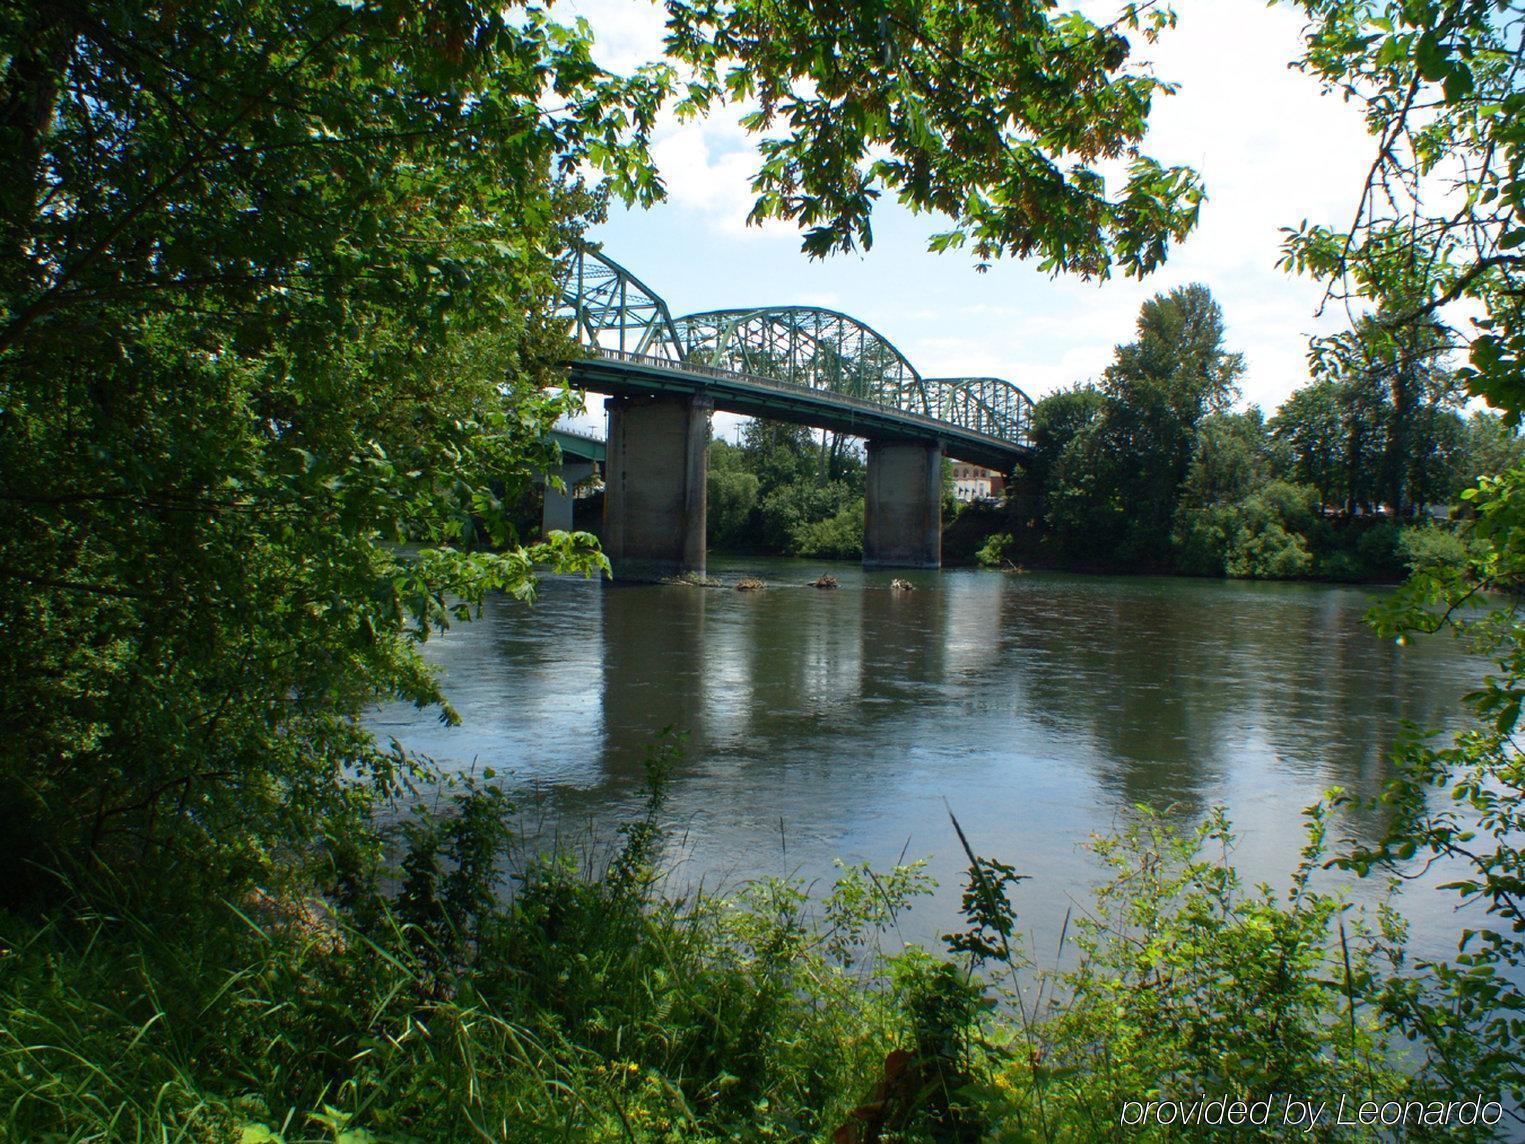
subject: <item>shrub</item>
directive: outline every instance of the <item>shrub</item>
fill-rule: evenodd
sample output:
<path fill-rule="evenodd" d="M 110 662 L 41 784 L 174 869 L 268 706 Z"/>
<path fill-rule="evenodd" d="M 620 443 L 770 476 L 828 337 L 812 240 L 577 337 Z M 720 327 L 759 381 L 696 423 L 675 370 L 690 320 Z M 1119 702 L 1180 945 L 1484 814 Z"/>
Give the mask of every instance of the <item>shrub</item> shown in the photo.
<path fill-rule="evenodd" d="M 745 527 L 758 501 L 760 484 L 756 474 L 736 469 L 712 469 L 707 473 L 707 516 L 708 538 L 717 548 L 744 543 Z"/>
<path fill-rule="evenodd" d="M 1004 1139 L 1098 1140 L 1116 1137 L 1124 1102 L 1224 1096 L 1249 1100 L 1282 1093 L 1336 1104 L 1346 1094 L 1380 1094 L 1383 1099 L 1444 1099 L 1452 1081 L 1428 1065 L 1403 1067 L 1389 1049 L 1392 1032 L 1382 984 L 1398 971 L 1393 957 L 1398 931 L 1384 911 L 1374 932 L 1355 919 L 1339 896 L 1314 889 L 1314 877 L 1326 858 L 1327 808 L 1309 811 L 1309 842 L 1286 893 L 1245 885 L 1227 860 L 1234 839 L 1221 810 L 1212 812 L 1197 831 L 1180 834 L 1149 813 L 1095 847 L 1111 874 L 1078 922 L 1079 967 L 1058 977 L 1048 1007 L 1030 1037 L 1008 1026 L 996 1058 L 988 1097 L 1012 1131 Z M 1127 1131 L 1128 1140 L 1217 1139 L 1213 1131 L 1143 1126 Z M 1287 1132 L 1277 1115 L 1264 1128 L 1223 1129 L 1228 1138 L 1278 1140 Z M 1369 1130 L 1328 1127 L 1319 1139 L 1367 1140 Z"/>
<path fill-rule="evenodd" d="M 1403 565 L 1398 546 L 1399 527 L 1385 521 L 1379 521 L 1369 526 L 1358 538 L 1355 545 L 1355 554 L 1361 564 L 1365 580 L 1392 580 L 1400 578 L 1403 573 Z"/>
<path fill-rule="evenodd" d="M 1364 569 L 1358 558 L 1352 553 L 1343 549 L 1335 549 L 1323 552 L 1317 557 L 1315 565 L 1315 575 L 1320 579 L 1345 583 L 1358 583 L 1364 579 Z"/>
<path fill-rule="evenodd" d="M 1288 579 L 1307 575 L 1314 563 L 1305 538 L 1315 521 L 1312 505 L 1314 493 L 1310 487 L 1272 480 L 1238 502 L 1182 509 L 1173 538 L 1179 570 L 1198 575 L 1226 575 L 1237 578 Z"/>
<path fill-rule="evenodd" d="M 860 499 L 823 520 L 802 522 L 791 529 L 791 550 L 795 555 L 834 559 L 853 559 L 861 556 L 863 551 L 864 515 L 864 502 Z"/>
<path fill-rule="evenodd" d="M 1241 528 L 1235 536 L 1225 563 L 1225 570 L 1230 577 L 1261 579 L 1291 579 L 1305 576 L 1313 563 L 1302 536 L 1290 533 L 1276 520 L 1251 518 L 1253 522 Z"/>
<path fill-rule="evenodd" d="M 1399 533 L 1396 546 L 1397 553 L 1407 571 L 1412 574 L 1425 570 L 1461 569 L 1467 564 L 1469 552 L 1465 542 L 1455 529 L 1433 523 L 1403 528 Z"/>
<path fill-rule="evenodd" d="M 981 567 L 994 568 L 1004 567 L 1010 563 L 1010 553 L 1014 544 L 1014 536 L 1008 532 L 999 532 L 990 535 L 976 553 L 976 561 Z"/>
<path fill-rule="evenodd" d="M 175 926 L 125 913 L 81 913 L 45 926 L 0 923 L 0 1138 L 370 1142 L 388 1139 L 542 1141 L 782 1139 L 1078 1141 L 1113 1138 L 1126 1100 L 1291 1094 L 1322 1101 L 1355 1092 L 1424 1100 L 1494 1082 L 1507 1061 L 1465 1048 L 1478 1023 L 1492 1018 L 1483 1000 L 1440 1014 L 1446 1052 L 1404 1060 L 1392 1049 L 1395 1026 L 1429 1001 L 1428 985 L 1401 964 L 1401 931 L 1384 912 L 1370 929 L 1312 880 L 1325 858 L 1326 810 L 1311 810 L 1309 843 L 1287 893 L 1245 886 L 1226 860 L 1234 841 L 1222 812 L 1182 835 L 1149 813 L 1095 848 L 1111 874 L 1074 930 L 1082 956 L 1076 969 L 1013 989 L 1025 963 L 1011 898 L 1022 879 L 1011 866 L 971 855 L 960 929 L 941 956 L 914 947 L 885 958 L 876 942 L 931 884 L 919 862 L 881 872 L 845 865 L 823 900 L 792 879 L 763 879 L 729 895 L 666 896 L 656 891 L 668 768 L 678 747 L 669 741 L 648 757 L 648 806 L 605 862 L 546 856 L 523 866 L 511 901 L 497 893 L 508 836 L 487 818 L 503 810 L 501 797 L 473 788 L 408 827 L 400 896 L 371 895 L 365 909 L 326 909 L 319 899 L 209 908 Z M 1192 1133 L 1144 1126 L 1129 1139 L 1193 1139 Z M 1277 1139 L 1280 1124 L 1234 1137 Z"/>

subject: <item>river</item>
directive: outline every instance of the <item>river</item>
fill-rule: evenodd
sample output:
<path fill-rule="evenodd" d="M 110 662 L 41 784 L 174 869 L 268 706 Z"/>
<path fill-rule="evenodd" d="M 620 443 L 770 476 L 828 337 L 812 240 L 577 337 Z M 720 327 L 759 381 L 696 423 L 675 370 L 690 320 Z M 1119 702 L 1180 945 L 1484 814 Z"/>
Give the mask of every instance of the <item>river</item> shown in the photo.
<path fill-rule="evenodd" d="M 1375 591 L 1352 587 L 956 570 L 904 574 L 916 590 L 891 591 L 892 574 L 818 562 L 712 558 L 711 573 L 731 583 L 743 572 L 765 577 L 767 590 L 619 585 L 548 576 L 534 606 L 494 598 L 482 616 L 425 645 L 463 722 L 443 727 L 436 713 L 394 703 L 372 713 L 373 731 L 454 770 L 493 771 L 517 796 L 523 833 L 538 847 L 554 837 L 586 851 L 640 810 L 644 746 L 669 725 L 689 733 L 668 804 L 670 877 L 680 886 L 735 887 L 758 875 L 788 875 L 829 886 L 835 858 L 887 867 L 901 857 L 925 857 L 941 888 L 905 918 L 899 936 L 929 944 L 955 924 L 964 859 L 949 819 L 955 813 L 977 852 L 1009 862 L 1027 876 L 1014 899 L 1035 960 L 1049 965 L 1066 910 L 1084 908 L 1099 868 L 1084 846 L 1092 833 L 1113 831 L 1144 803 L 1187 826 L 1221 803 L 1242 835 L 1235 860 L 1252 879 L 1284 880 L 1303 842 L 1301 811 L 1332 785 L 1371 797 L 1389 775 L 1387 756 L 1405 720 L 1431 728 L 1460 725 L 1459 701 L 1487 667 L 1447 634 L 1398 644 L 1380 639 L 1362 622 Z M 1404 896 L 1414 952 L 1432 956 L 1453 950 L 1460 924 L 1447 894 L 1418 888 Z M 1381 824 L 1375 813 L 1345 811 L 1338 831 L 1369 840 Z M 1370 903 L 1382 888 L 1374 881 L 1352 885 L 1351 897 Z M 840 579 L 836 591 L 806 586 L 823 571 Z"/>

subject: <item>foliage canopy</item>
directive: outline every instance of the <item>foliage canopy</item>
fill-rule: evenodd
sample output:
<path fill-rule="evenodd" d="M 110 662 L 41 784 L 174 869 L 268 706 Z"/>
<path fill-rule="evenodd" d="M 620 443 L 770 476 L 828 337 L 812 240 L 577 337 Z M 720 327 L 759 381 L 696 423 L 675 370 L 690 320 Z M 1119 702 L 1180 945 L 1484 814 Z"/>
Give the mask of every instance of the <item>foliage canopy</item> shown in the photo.
<path fill-rule="evenodd" d="M 1396 382 L 1405 375 L 1415 381 L 1437 343 L 1468 350 L 1460 380 L 1516 426 L 1525 412 L 1525 315 L 1522 311 L 1525 228 L 1525 78 L 1521 71 L 1525 14 L 1517 4 L 1488 0 L 1373 2 L 1366 0 L 1302 0 L 1311 21 L 1303 67 L 1329 87 L 1363 103 L 1378 147 L 1355 216 L 1344 230 L 1305 224 L 1287 233 L 1286 264 L 1328 279 L 1331 297 L 1372 303 L 1376 312 L 1343 336 L 1315 345 L 1315 359 L 1335 376 L 1357 357 L 1378 363 Z M 1442 997 L 1427 999 L 1413 982 L 1394 1002 L 1408 1032 L 1443 1060 L 1519 1100 L 1525 1092 L 1518 1051 L 1525 1003 L 1514 969 L 1525 959 L 1525 914 L 1519 892 L 1525 868 L 1519 841 L 1525 793 L 1516 739 L 1525 691 L 1525 634 L 1514 609 L 1485 605 L 1494 591 L 1518 595 L 1525 570 L 1525 518 L 1518 493 L 1525 478 L 1518 455 L 1504 452 L 1502 470 L 1484 474 L 1464 496 L 1476 518 L 1463 561 L 1428 562 L 1378 621 L 1390 635 L 1437 628 L 1454 619 L 1499 666 L 1471 700 L 1483 723 L 1445 748 L 1418 741 L 1404 754 L 1388 799 L 1398 811 L 1387 844 L 1358 851 L 1349 864 L 1362 871 L 1423 856 L 1455 872 L 1452 886 L 1489 915 L 1454 964 L 1430 966 Z"/>

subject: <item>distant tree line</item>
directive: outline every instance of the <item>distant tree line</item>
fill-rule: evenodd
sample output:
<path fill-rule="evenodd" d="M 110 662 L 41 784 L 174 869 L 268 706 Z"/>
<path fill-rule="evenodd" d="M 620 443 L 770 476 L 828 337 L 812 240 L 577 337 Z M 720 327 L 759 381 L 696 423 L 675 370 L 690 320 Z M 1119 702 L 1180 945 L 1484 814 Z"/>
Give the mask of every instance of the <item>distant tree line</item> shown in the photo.
<path fill-rule="evenodd" d="M 1449 508 L 1480 474 L 1501 471 L 1522 454 L 1519 439 L 1495 413 L 1464 411 L 1462 390 L 1446 362 L 1448 343 L 1438 326 L 1408 330 L 1401 341 L 1376 336 L 1381 315 L 1361 320 L 1346 334 L 1322 346 L 1316 380 L 1295 391 L 1268 420 L 1258 407 L 1232 411 L 1246 366 L 1242 355 L 1225 349 L 1223 312 L 1206 285 L 1194 284 L 1157 295 L 1141 307 L 1135 340 L 1119 347 L 1101 378 L 1047 395 L 1032 410 L 1032 456 L 1016 477 L 1021 494 L 1000 509 L 945 500 L 945 557 L 950 563 L 1026 561 L 1059 567 L 1248 578 L 1393 579 L 1424 563 L 1461 560 L 1465 551 L 1448 518 Z M 716 549 L 844 559 L 855 559 L 862 551 L 864 458 L 853 439 L 790 424 L 750 421 L 737 444 L 716 439 L 709 453 L 709 541 Z"/>
<path fill-rule="evenodd" d="M 1520 454 L 1519 440 L 1492 412 L 1464 413 L 1462 392 L 1446 364 L 1447 343 L 1438 328 L 1411 329 L 1400 344 L 1370 336 L 1378 319 L 1365 319 L 1323 353 L 1316 381 L 1294 392 L 1268 420 L 1257 407 L 1232 412 L 1244 358 L 1224 348 L 1223 313 L 1206 286 L 1195 284 L 1155 296 L 1141 307 L 1136 340 L 1120 347 L 1100 380 L 1049 395 L 1035 405 L 1033 420 L 1034 455 L 1025 472 L 1028 492 L 1014 548 L 1070 566 L 1258 578 L 1382 579 L 1432 559 L 1460 558 L 1463 544 L 1445 522 L 1450 504 L 1482 473 L 1499 471 Z"/>

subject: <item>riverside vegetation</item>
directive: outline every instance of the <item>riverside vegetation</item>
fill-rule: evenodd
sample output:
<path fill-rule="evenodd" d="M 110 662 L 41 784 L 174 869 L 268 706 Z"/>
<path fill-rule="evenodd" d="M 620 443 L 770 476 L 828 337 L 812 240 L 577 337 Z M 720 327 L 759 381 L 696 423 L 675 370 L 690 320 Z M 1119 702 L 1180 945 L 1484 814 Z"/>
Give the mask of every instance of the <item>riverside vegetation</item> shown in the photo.
<path fill-rule="evenodd" d="M 161 915 L 98 905 L 9 931 L 0 971 L 0 1124 L 11 1139 L 144 1139 L 261 1141 L 747 1139 L 1086 1141 L 1115 1133 L 1126 1102 L 1217 1094 L 1249 1101 L 1289 1095 L 1334 1107 L 1343 1098 L 1403 1104 L 1406 1139 L 1487 1139 L 1501 1112 L 1463 1124 L 1442 1109 L 1474 1088 L 1492 1101 L 1512 1066 L 1470 1046 L 1468 1029 L 1403 968 L 1401 923 L 1385 910 L 1367 924 L 1309 882 L 1326 854 L 1329 808 L 1310 810 L 1308 845 L 1286 893 L 1242 885 L 1228 860 L 1233 837 L 1220 813 L 1184 836 L 1149 815 L 1096 847 L 1110 874 L 1063 937 L 1078 949 L 1078 968 L 1018 987 L 1033 961 L 1018 935 L 1013 900 L 1022 877 L 1009 865 L 970 854 L 961 930 L 945 936 L 941 953 L 878 941 L 931 885 L 916 862 L 881 871 L 846 865 L 824 898 L 789 880 L 762 880 L 727 894 L 671 895 L 660 892 L 661 817 L 678 744 L 667 739 L 649 751 L 646 816 L 621 828 L 622 845 L 592 866 L 558 854 L 513 861 L 515 889 L 505 898 L 499 872 L 512 850 L 509 806 L 493 786 L 469 784 L 442 813 L 419 814 L 396 829 L 399 860 L 388 890 L 341 861 L 324 899 L 284 896 L 184 903 L 172 929 Z M 1383 1047 L 1418 1018 L 1431 1051 L 1417 1069 Z M 96 903 L 120 898 L 119 886 L 73 887 Z M 1319 1138 L 1365 1140 L 1370 1131 L 1352 1122 Z M 1280 1115 L 1242 1136 L 1283 1139 Z M 1177 1139 L 1178 1128 L 1143 1125 L 1137 1139 Z"/>
<path fill-rule="evenodd" d="M 798 222 L 811 255 L 869 245 L 871 204 L 885 192 L 952 220 L 932 244 L 1093 277 L 1150 273 L 1197 221 L 1199 179 L 1138 151 L 1161 81 L 1132 61 L 1130 39 L 1168 32 L 1169 10 L 1139 4 L 1106 27 L 1046 5 L 666 3 L 667 57 L 623 76 L 595 64 L 589 27 L 504 4 L 258 0 L 138 6 L 80 0 L 0 10 L 0 1136 L 15 1140 L 928 1139 L 1091 1140 L 1116 1133 L 1126 1101 L 1214 1094 L 1519 1099 L 1525 807 L 1515 734 L 1525 693 L 1525 638 L 1510 609 L 1479 610 L 1468 629 L 1501 663 L 1476 700 L 1482 722 L 1451 745 L 1419 740 L 1398 759 L 1386 843 L 1357 852 L 1335 839 L 1338 805 L 1312 809 L 1305 860 L 1285 893 L 1239 885 L 1219 817 L 1181 838 L 1148 815 L 1098 849 L 1114 874 L 1070 931 L 1078 968 L 1028 991 L 1013 906 L 1030 887 L 1013 867 L 971 855 L 962 929 L 935 955 L 873 941 L 923 887 L 919 870 L 846 870 L 824 901 L 777 881 L 701 898 L 662 894 L 658 875 L 671 746 L 653 749 L 648 808 L 604 862 L 508 855 L 507 805 L 489 782 L 396 823 L 428 767 L 371 741 L 357 716 L 384 696 L 452 710 L 416 645 L 494 590 L 531 597 L 536 564 L 597 574 L 603 559 L 583 534 L 522 544 L 503 506 L 554 458 L 544 433 L 570 401 L 553 390 L 571 345 L 552 320 L 556 259 L 617 196 L 648 203 L 663 193 L 647 144 L 663 105 L 702 115 L 724 97 L 756 104 L 746 126 L 764 135 L 754 215 Z M 1368 106 L 1379 157 L 1352 228 L 1298 227 L 1287 235 L 1287 264 L 1372 305 L 1370 319 L 1320 347 L 1330 381 L 1377 362 L 1397 378 L 1440 337 L 1467 358 L 1456 379 L 1515 424 L 1525 403 L 1518 19 L 1508 5 L 1307 0 L 1306 72 Z M 1517 591 L 1525 565 L 1525 475 L 1510 458 L 1472 489 L 1462 558 L 1429 564 L 1384 620 L 1392 632 L 1452 621 L 1491 590 Z M 1360 923 L 1311 880 L 1327 859 L 1371 872 L 1443 857 L 1489 920 L 1449 964 L 1412 964 L 1391 913 Z M 1074 435 L 1103 460 L 1125 430 L 1102 397 L 1094 431 Z M 1437 173 L 1465 180 L 1463 200 L 1427 208 L 1420 193 Z M 1440 320 L 1456 299 L 1477 319 L 1464 335 Z M 1159 481 L 1196 462 L 1177 447 Z M 1175 529 L 1177 501 L 1151 508 Z"/>

